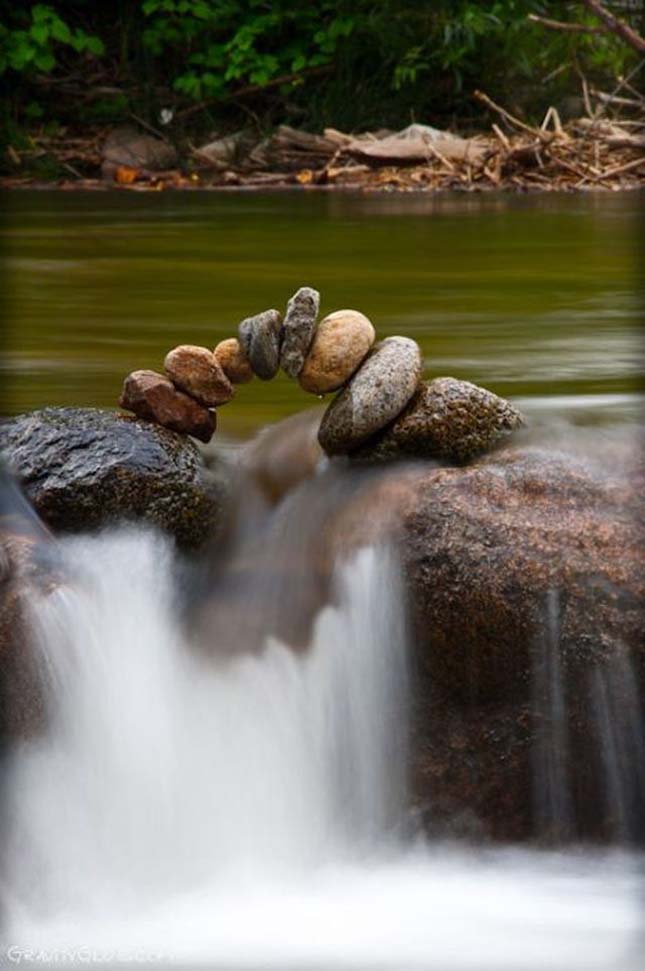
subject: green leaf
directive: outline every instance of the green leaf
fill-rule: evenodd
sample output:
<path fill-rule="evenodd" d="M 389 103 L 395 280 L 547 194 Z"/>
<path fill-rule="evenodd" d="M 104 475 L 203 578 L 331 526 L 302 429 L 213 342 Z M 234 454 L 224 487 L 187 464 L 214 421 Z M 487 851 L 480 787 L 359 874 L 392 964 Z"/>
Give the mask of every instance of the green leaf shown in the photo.
<path fill-rule="evenodd" d="M 49 52 L 39 53 L 34 59 L 34 62 L 38 69 L 44 72 L 48 72 L 52 70 L 56 62 L 55 57 Z"/>
<path fill-rule="evenodd" d="M 48 41 L 50 34 L 50 27 L 41 23 L 31 27 L 29 32 L 31 37 L 41 46 L 44 46 Z"/>

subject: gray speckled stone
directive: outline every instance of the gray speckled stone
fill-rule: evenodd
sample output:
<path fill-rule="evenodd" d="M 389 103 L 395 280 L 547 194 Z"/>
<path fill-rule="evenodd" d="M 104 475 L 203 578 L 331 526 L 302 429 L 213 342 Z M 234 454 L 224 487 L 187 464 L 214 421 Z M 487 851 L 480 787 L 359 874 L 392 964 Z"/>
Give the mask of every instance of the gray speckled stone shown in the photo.
<path fill-rule="evenodd" d="M 221 459 L 216 468 L 206 469 L 194 442 L 186 437 L 155 424 L 103 410 L 68 408 L 47 408 L 0 423 L 0 449 L 36 511 L 51 528 L 57 531 L 83 531 L 96 529 L 121 521 L 147 521 L 170 533 L 185 548 L 198 548 L 222 523 L 230 492 L 230 475 Z"/>
<path fill-rule="evenodd" d="M 351 380 L 330 405 L 323 417 L 319 431 L 319 442 L 328 455 L 344 454 L 352 451 L 395 419 L 410 401 L 418 386 L 422 369 L 421 355 L 418 345 L 409 338 L 396 336 L 387 338 L 377 345 Z"/>
<path fill-rule="evenodd" d="M 363 461 L 384 461 L 401 457 L 434 457 L 461 464 L 488 450 L 498 441 L 523 424 L 522 415 L 510 403 L 487 390 L 468 382 L 449 377 L 441 377 L 422 384 L 408 406 L 391 425 L 355 453 L 355 457 Z"/>
<path fill-rule="evenodd" d="M 320 295 L 318 291 L 309 287 L 302 287 L 291 297 L 288 302 L 283 324 L 283 336 L 280 357 L 280 365 L 287 375 L 293 378 L 297 378 L 302 369 L 314 335 L 320 302 Z"/>
<path fill-rule="evenodd" d="M 240 342 L 248 358 L 254 373 L 262 380 L 271 380 L 277 373 L 279 366 L 280 358 L 281 316 L 277 310 L 271 309 L 249 318 L 244 319 L 239 325 L 238 334 Z"/>

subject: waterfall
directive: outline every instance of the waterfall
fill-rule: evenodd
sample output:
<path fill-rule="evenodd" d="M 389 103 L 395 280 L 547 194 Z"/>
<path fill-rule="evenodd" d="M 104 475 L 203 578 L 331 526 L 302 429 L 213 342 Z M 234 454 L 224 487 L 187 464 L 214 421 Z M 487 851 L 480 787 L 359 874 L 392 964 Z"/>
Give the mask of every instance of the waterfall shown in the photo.
<path fill-rule="evenodd" d="M 13 754 L 2 821 L 0 893 L 4 918 L 2 945 L 8 962 L 64 968 L 98 962 L 104 966 L 204 964 L 211 968 L 438 969 L 453 971 L 585 971 L 640 968 L 640 856 L 474 850 L 450 845 L 424 845 L 410 834 L 406 818 L 407 663 L 402 585 L 395 553 L 385 545 L 366 546 L 336 561 L 326 599 L 315 613 L 307 650 L 295 650 L 268 631 L 261 649 L 217 650 L 220 608 L 205 614 L 212 650 L 204 651 L 204 625 L 189 628 L 179 602 L 176 553 L 153 532 L 123 531 L 60 541 L 58 563 L 67 583 L 33 597 L 31 611 L 34 645 L 46 689 L 48 732 L 24 742 Z M 278 565 L 284 530 L 261 540 Z M 289 586 L 281 581 L 278 608 L 290 611 Z M 605 711 L 613 696 L 607 685 L 598 691 L 598 705 Z M 560 782 L 548 745 L 543 765 Z M 557 670 L 549 669 L 544 688 L 557 686 Z M 257 592 L 250 585 L 246 609 L 251 612 Z M 553 603 L 551 648 L 558 637 Z"/>
<path fill-rule="evenodd" d="M 170 549 L 159 536 L 133 533 L 69 541 L 63 547 L 70 582 L 32 605 L 37 646 L 50 701 L 51 732 L 19 757 L 12 793 L 9 881 L 26 896 L 36 893 L 39 906 L 93 904 L 98 908 L 116 900 L 126 909 L 159 887 L 190 885 L 208 875 L 302 868 L 366 851 L 393 838 L 402 813 L 405 758 L 405 642 L 397 573 L 391 552 L 367 547 L 338 567 L 333 580 L 335 606 L 325 606 L 316 619 L 310 650 L 300 655 L 271 637 L 261 653 L 206 659 L 186 644 L 176 617 Z"/>

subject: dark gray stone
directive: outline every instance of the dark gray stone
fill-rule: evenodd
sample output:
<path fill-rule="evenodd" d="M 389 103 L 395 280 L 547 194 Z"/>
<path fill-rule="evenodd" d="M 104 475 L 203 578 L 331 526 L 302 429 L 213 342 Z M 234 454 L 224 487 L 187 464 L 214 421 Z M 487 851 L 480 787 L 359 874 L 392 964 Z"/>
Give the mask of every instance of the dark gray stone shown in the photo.
<path fill-rule="evenodd" d="M 303 368 L 305 360 L 313 339 L 320 305 L 320 295 L 318 291 L 309 287 L 301 287 L 291 298 L 288 302 L 283 324 L 283 337 L 280 358 L 280 363 L 286 374 L 293 378 L 297 378 Z"/>
<path fill-rule="evenodd" d="M 195 444 L 186 437 L 152 423 L 101 410 L 66 408 L 47 408 L 0 423 L 0 449 L 36 511 L 53 530 L 74 532 L 98 529 L 120 521 L 147 521 L 172 534 L 183 548 L 193 549 L 200 547 L 220 524 L 229 494 L 229 474 L 223 463 L 207 471 Z"/>
<path fill-rule="evenodd" d="M 270 380 L 277 374 L 280 358 L 280 343 L 281 315 L 277 310 L 271 309 L 249 318 L 244 319 L 239 325 L 238 334 L 240 342 L 248 358 L 254 372 L 261 380 Z"/>

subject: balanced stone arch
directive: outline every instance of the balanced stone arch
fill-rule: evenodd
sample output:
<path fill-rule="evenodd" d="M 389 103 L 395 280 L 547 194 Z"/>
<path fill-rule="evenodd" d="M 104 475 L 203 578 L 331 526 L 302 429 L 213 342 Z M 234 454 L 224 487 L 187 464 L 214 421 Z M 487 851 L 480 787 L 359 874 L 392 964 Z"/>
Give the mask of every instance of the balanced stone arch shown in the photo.
<path fill-rule="evenodd" d="M 126 377 L 118 404 L 141 418 L 208 443 L 216 430 L 216 410 L 234 399 L 235 386 L 246 383 L 254 377 L 270 382 L 281 369 L 307 393 L 319 396 L 335 393 L 321 420 L 318 439 L 327 456 L 346 456 L 362 462 L 379 462 L 399 458 L 432 457 L 461 464 L 492 447 L 501 437 L 523 425 L 523 417 L 513 405 L 489 391 L 468 382 L 445 376 L 423 381 L 423 359 L 417 342 L 405 336 L 390 336 L 377 343 L 374 326 L 362 312 L 349 309 L 334 311 L 319 321 L 320 293 L 305 285 L 289 299 L 284 315 L 274 308 L 241 320 L 237 337 L 226 338 L 213 349 L 185 344 L 170 350 L 164 360 L 165 375 L 151 370 L 136 370 Z"/>

